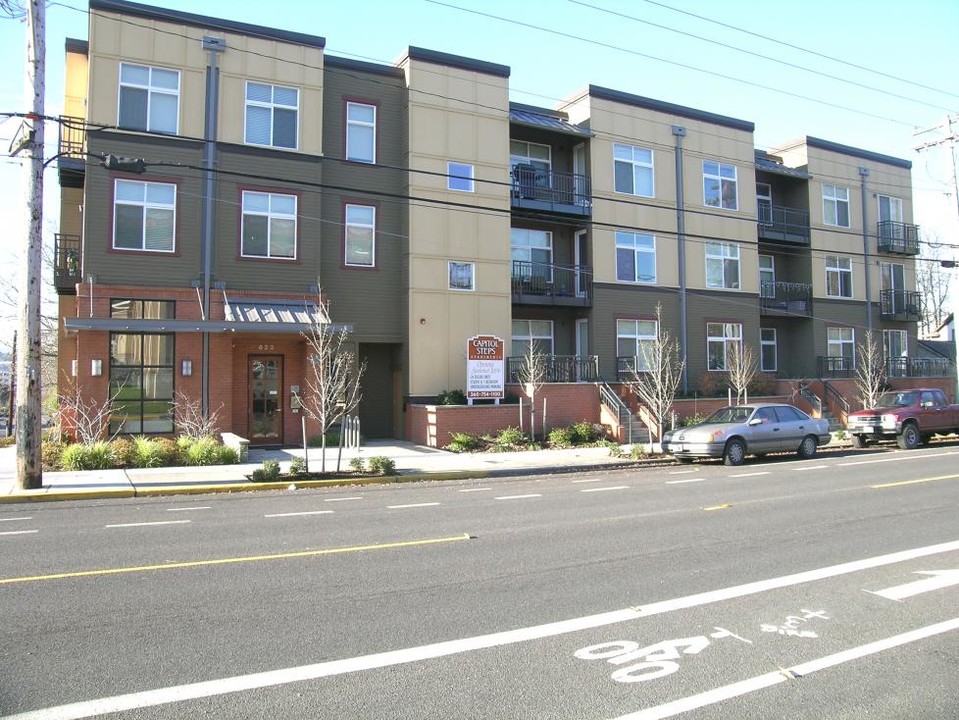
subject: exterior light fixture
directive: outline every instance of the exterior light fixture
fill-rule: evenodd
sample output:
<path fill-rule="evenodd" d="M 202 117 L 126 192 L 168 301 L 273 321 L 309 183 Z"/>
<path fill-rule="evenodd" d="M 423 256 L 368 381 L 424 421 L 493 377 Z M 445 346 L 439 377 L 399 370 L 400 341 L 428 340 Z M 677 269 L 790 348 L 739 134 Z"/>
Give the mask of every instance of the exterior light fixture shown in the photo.
<path fill-rule="evenodd" d="M 95 358 L 91 360 L 91 376 L 102 376 L 102 360 Z"/>
<path fill-rule="evenodd" d="M 192 360 L 188 359 L 184 359 L 181 363 L 181 375 L 184 377 L 188 377 L 192 376 Z"/>

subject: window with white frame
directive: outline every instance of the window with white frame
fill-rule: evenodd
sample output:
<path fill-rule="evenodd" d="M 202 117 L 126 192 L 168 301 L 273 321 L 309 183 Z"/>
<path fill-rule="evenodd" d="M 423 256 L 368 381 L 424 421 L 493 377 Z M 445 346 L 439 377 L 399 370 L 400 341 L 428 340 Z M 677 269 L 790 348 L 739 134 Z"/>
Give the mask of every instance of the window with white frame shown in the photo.
<path fill-rule="evenodd" d="M 551 149 L 549 145 L 517 140 L 510 140 L 510 161 L 511 171 L 518 165 L 530 165 L 537 171 L 549 173 L 551 169 Z"/>
<path fill-rule="evenodd" d="M 347 102 L 346 113 L 346 159 L 354 162 L 375 163 L 376 151 L 376 106 L 352 102 Z"/>
<path fill-rule="evenodd" d="M 114 186 L 114 210 L 113 249 L 125 250 L 161 252 L 173 252 L 175 248 L 176 202 L 176 186 L 172 184 L 116 179 Z"/>
<path fill-rule="evenodd" d="M 845 367 L 836 367 L 836 363 L 832 363 L 834 370 L 842 369 L 846 370 L 854 367 L 855 357 L 855 336 L 854 329 L 850 327 L 833 327 L 827 327 L 827 354 L 829 358 L 842 359 L 841 364 Z"/>
<path fill-rule="evenodd" d="M 124 63 L 120 63 L 118 114 L 118 127 L 128 129 L 173 134 L 178 133 L 179 85 L 180 76 L 179 71 Z"/>
<path fill-rule="evenodd" d="M 706 285 L 710 288 L 738 289 L 740 284 L 740 249 L 738 244 L 721 242 L 706 242 L 705 247 L 706 277 Z"/>
<path fill-rule="evenodd" d="M 299 89 L 252 82 L 247 82 L 246 89 L 245 122 L 245 143 L 281 148 L 295 149 L 297 145 L 298 107 Z"/>
<path fill-rule="evenodd" d="M 757 215 L 759 223 L 766 226 L 772 225 L 772 194 L 771 185 L 767 183 L 756 182 Z"/>
<path fill-rule="evenodd" d="M 345 208 L 345 266 L 373 267 L 375 263 L 375 206 L 347 204 Z"/>
<path fill-rule="evenodd" d="M 649 372 L 655 362 L 654 354 L 657 338 L 657 322 L 653 320 L 640 320 L 618 319 L 616 323 L 617 339 L 617 357 L 625 359 L 636 372 Z"/>
<path fill-rule="evenodd" d="M 738 323 L 707 323 L 707 366 L 709 371 L 724 371 L 730 368 L 732 347 L 737 345 L 737 349 L 741 350 L 742 338 L 742 325 Z"/>
<path fill-rule="evenodd" d="M 827 295 L 831 297 L 853 298 L 852 278 L 852 262 L 850 257 L 842 256 L 827 256 L 825 260 L 826 282 Z"/>
<path fill-rule="evenodd" d="M 474 165 L 449 161 L 447 169 L 448 181 L 448 190 L 474 193 Z"/>
<path fill-rule="evenodd" d="M 880 222 L 903 222 L 903 204 L 900 198 L 890 196 L 880 195 L 877 197 L 878 203 L 878 216 Z"/>
<path fill-rule="evenodd" d="M 513 277 L 520 277 L 526 279 L 534 278 L 548 282 L 552 282 L 552 233 L 548 231 L 520 228 L 511 228 L 511 258 L 513 262 Z"/>
<path fill-rule="evenodd" d="M 529 356 L 531 344 L 534 351 L 540 355 L 553 356 L 553 322 L 546 320 L 536 320 L 512 319 L 511 349 L 510 356 L 520 358 Z"/>
<path fill-rule="evenodd" d="M 243 191 L 242 200 L 241 255 L 247 257 L 282 259 L 296 259 L 297 198 L 295 195 L 248 191 Z"/>
<path fill-rule="evenodd" d="M 778 370 L 777 332 L 775 328 L 760 328 L 760 370 L 767 372 L 774 372 Z"/>
<path fill-rule="evenodd" d="M 625 282 L 648 283 L 656 283 L 656 246 L 655 237 L 650 234 L 615 231 L 617 280 Z"/>
<path fill-rule="evenodd" d="M 883 330 L 883 350 L 888 375 L 896 377 L 903 377 L 908 375 L 908 347 L 907 332 L 903 330 Z"/>
<path fill-rule="evenodd" d="M 767 255 L 758 255 L 760 290 L 760 297 L 767 298 L 775 298 L 776 294 L 774 257 Z"/>
<path fill-rule="evenodd" d="M 652 150 L 635 146 L 620 144 L 614 144 L 614 188 L 616 192 L 647 197 L 655 197 L 653 154 Z"/>
<path fill-rule="evenodd" d="M 849 188 L 828 184 L 822 184 L 823 204 L 823 224 L 842 227 L 850 227 L 849 198 Z"/>
<path fill-rule="evenodd" d="M 737 168 L 733 165 L 711 161 L 703 161 L 703 176 L 704 202 L 706 206 L 730 210 L 738 210 Z"/>
<path fill-rule="evenodd" d="M 474 282 L 475 264 L 472 262 L 464 262 L 448 261 L 449 284 L 448 287 L 452 290 L 470 291 L 474 290 Z"/>

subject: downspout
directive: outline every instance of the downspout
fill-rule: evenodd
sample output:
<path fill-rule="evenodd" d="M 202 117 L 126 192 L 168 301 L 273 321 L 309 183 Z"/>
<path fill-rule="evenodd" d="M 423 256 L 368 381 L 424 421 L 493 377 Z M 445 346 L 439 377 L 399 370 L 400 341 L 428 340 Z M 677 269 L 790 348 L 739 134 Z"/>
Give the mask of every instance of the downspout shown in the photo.
<path fill-rule="evenodd" d="M 867 329 L 871 336 L 873 328 L 873 310 L 871 296 L 871 281 L 870 277 L 871 273 L 869 247 L 869 236 L 867 220 L 868 216 L 867 209 L 867 178 L 869 175 L 869 169 L 864 167 L 859 167 L 858 170 L 861 180 L 861 194 L 863 237 L 863 251 L 865 271 L 865 290 L 867 317 Z"/>
<path fill-rule="evenodd" d="M 685 259 L 685 224 L 683 159 L 682 138 L 686 136 L 687 132 L 685 127 L 673 125 L 671 129 L 676 139 L 675 152 L 677 224 L 677 237 L 679 288 L 680 322 L 679 347 L 682 361 L 682 369 L 681 380 L 683 393 L 688 395 L 687 328 L 686 266 Z"/>
<path fill-rule="evenodd" d="M 203 157 L 202 164 L 204 175 L 203 180 L 202 217 L 202 264 L 201 268 L 203 289 L 202 314 L 205 320 L 211 317 L 210 308 L 215 209 L 215 177 L 216 141 L 218 102 L 219 72 L 216 55 L 226 49 L 225 39 L 205 35 L 201 40 L 203 49 L 208 52 L 208 63 L 206 81 L 206 101 Z M 204 330 L 202 338 L 201 381 L 201 407 L 203 419 L 209 418 L 210 398 L 210 334 Z"/>

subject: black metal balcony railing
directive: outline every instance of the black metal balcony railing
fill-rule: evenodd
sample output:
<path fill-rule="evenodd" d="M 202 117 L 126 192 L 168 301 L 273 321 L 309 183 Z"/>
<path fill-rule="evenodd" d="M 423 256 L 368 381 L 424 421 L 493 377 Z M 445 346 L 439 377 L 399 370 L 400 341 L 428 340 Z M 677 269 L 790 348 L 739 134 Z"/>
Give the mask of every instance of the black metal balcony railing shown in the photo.
<path fill-rule="evenodd" d="M 877 226 L 878 248 L 880 252 L 909 255 L 919 255 L 919 230 L 918 226 L 896 221 L 880 221 Z"/>
<path fill-rule="evenodd" d="M 514 302 L 524 304 L 538 304 L 590 306 L 592 297 L 592 272 L 588 266 L 567 266 L 514 260 L 512 264 L 512 286 Z"/>
<path fill-rule="evenodd" d="M 880 293 L 880 314 L 882 318 L 909 321 L 916 321 L 920 319 L 921 313 L 921 293 L 917 291 L 883 290 Z"/>
<path fill-rule="evenodd" d="M 852 376 L 854 369 L 854 361 L 852 357 L 842 356 L 817 356 L 818 377 L 835 377 L 846 378 Z"/>
<path fill-rule="evenodd" d="M 810 227 L 808 211 L 792 208 L 758 203 L 758 233 L 760 239 L 806 245 L 810 244 Z"/>
<path fill-rule="evenodd" d="M 75 294 L 75 286 L 81 279 L 81 251 L 80 236 L 55 233 L 54 238 L 54 285 L 58 293 Z"/>
<path fill-rule="evenodd" d="M 586 215 L 591 214 L 591 181 L 589 176 L 578 174 L 551 171 L 529 164 L 519 164 L 514 166 L 511 172 L 513 205 L 529 209 L 561 212 L 569 214 Z"/>
<path fill-rule="evenodd" d="M 898 357 L 887 358 L 887 376 L 892 377 L 943 377 L 956 376 L 956 367 L 954 362 L 946 358 Z"/>
<path fill-rule="evenodd" d="M 550 355 L 546 357 L 546 371 L 545 382 L 595 382 L 599 380 L 599 367 L 598 356 L 586 356 L 588 357 Z M 523 356 L 507 357 L 507 382 L 516 383 L 523 383 L 526 376 L 527 357 Z"/>
<path fill-rule="evenodd" d="M 59 124 L 60 128 L 57 152 L 57 162 L 60 184 L 64 187 L 82 187 L 85 175 L 87 154 L 86 149 L 87 132 L 85 122 L 82 118 L 61 116 Z"/>
<path fill-rule="evenodd" d="M 766 315 L 772 315 L 812 317 L 812 285 L 805 283 L 779 281 L 777 282 L 762 282 L 760 288 L 760 313 Z"/>

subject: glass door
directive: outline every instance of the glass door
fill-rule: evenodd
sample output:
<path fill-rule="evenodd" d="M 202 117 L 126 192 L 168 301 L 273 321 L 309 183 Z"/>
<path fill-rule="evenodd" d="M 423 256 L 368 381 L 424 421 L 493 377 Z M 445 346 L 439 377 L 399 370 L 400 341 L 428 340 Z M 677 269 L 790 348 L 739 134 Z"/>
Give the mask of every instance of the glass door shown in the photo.
<path fill-rule="evenodd" d="M 250 393 L 249 414 L 249 437 L 252 444 L 276 444 L 282 442 L 282 356 L 251 356 L 249 360 L 248 383 Z"/>

